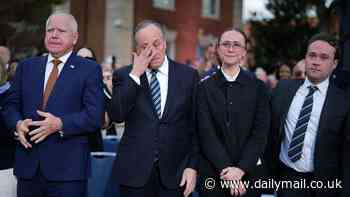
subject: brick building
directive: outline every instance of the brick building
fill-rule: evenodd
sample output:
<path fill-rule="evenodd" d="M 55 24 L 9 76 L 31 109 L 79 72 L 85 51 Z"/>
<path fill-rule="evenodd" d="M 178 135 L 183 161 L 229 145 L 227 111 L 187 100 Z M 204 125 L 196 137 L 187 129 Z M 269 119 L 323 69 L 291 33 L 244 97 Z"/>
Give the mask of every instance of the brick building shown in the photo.
<path fill-rule="evenodd" d="M 226 29 L 233 26 L 241 26 L 242 20 L 241 21 L 243 0 L 100 0 L 96 1 L 86 0 L 67 0 L 61 5 L 56 7 L 55 10 L 70 12 L 77 18 L 80 29 L 80 38 L 78 43 L 78 47 L 85 45 L 94 49 L 100 61 L 111 55 L 116 55 L 122 65 L 130 63 L 130 56 L 132 49 L 132 34 L 134 25 L 143 20 L 150 19 L 157 21 L 163 25 L 168 46 L 168 55 L 178 61 L 183 62 L 187 60 L 195 60 L 200 57 L 204 46 L 219 36 L 220 33 Z"/>

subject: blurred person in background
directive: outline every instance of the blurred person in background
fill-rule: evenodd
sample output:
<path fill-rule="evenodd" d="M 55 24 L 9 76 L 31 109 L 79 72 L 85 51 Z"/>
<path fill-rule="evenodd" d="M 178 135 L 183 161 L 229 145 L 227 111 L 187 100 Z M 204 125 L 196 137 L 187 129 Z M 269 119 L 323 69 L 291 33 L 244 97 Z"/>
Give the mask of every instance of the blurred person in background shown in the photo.
<path fill-rule="evenodd" d="M 91 48 L 87 47 L 82 47 L 84 48 L 80 48 L 77 52 L 77 55 L 91 60 L 97 62 L 97 60 L 96 56 L 94 52 Z"/>
<path fill-rule="evenodd" d="M 15 74 L 17 68 L 18 62 L 14 61 L 15 62 L 12 62 L 9 66 L 7 70 L 8 74 L 8 81 L 11 83 L 13 81 Z"/>
<path fill-rule="evenodd" d="M 1 159 L 0 166 L 0 196 L 5 197 L 16 197 L 16 186 L 17 182 L 15 177 L 13 174 L 14 159 L 15 151 L 15 139 L 14 132 L 7 128 L 5 124 L 5 120 L 2 113 L 8 93 L 8 89 L 10 88 L 10 84 L 7 80 L 6 64 L 5 64 L 0 57 L 0 161 Z"/>
<path fill-rule="evenodd" d="M 0 46 L 0 57 L 5 65 L 5 68 L 8 69 L 11 59 L 11 53 L 8 47 L 4 46 Z"/>
<path fill-rule="evenodd" d="M 210 75 L 218 70 L 218 64 L 216 52 L 216 44 L 213 42 L 212 41 L 205 49 L 203 63 L 200 64 L 197 70 L 198 70 L 200 77 L 203 78 L 206 76 Z"/>
<path fill-rule="evenodd" d="M 305 60 L 303 59 L 299 61 L 293 68 L 292 75 L 292 79 L 303 79 L 301 80 L 305 79 Z"/>
<path fill-rule="evenodd" d="M 255 73 L 256 77 L 262 81 L 266 84 L 268 83 L 268 77 L 266 72 L 263 68 L 259 67 L 257 69 L 256 67 Z"/>
<path fill-rule="evenodd" d="M 284 62 L 279 62 L 281 63 L 277 63 L 276 68 L 276 76 L 277 80 L 283 80 L 290 79 L 292 75 L 292 71 L 291 67 L 288 63 Z"/>

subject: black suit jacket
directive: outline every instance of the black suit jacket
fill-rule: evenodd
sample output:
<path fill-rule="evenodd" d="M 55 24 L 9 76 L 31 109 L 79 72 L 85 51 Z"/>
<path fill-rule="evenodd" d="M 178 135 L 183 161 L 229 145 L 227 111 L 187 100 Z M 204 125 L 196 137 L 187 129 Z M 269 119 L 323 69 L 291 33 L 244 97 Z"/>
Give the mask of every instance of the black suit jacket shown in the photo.
<path fill-rule="evenodd" d="M 315 180 L 321 180 L 326 184 L 328 180 L 340 179 L 342 175 L 342 160 L 343 146 L 345 131 L 349 129 L 349 121 L 347 121 L 349 110 L 349 104 L 345 92 L 338 88 L 332 83 L 330 82 L 325 101 L 319 122 L 319 127 L 316 138 L 314 157 L 314 176 Z M 286 81 L 280 81 L 278 85 L 272 94 L 271 103 L 272 110 L 271 141 L 269 146 L 267 152 L 270 157 L 267 161 L 273 161 L 270 165 L 278 177 L 279 165 L 279 158 L 281 143 L 285 136 L 284 125 L 291 103 L 297 91 L 304 81 L 302 80 L 288 80 Z M 337 195 L 337 191 L 329 189 L 318 189 L 317 191 L 319 196 L 329 197 Z"/>
<path fill-rule="evenodd" d="M 5 99 L 7 98 L 8 94 L 8 90 L 4 91 L 4 92 L 0 93 L 0 170 L 6 169 L 13 168 L 14 163 L 15 145 L 15 136 L 13 135 L 14 131 L 12 131 L 8 128 L 6 126 L 4 118 L 2 114 L 3 109 L 4 107 Z"/>
<path fill-rule="evenodd" d="M 228 107 L 226 97 L 222 90 L 222 86 L 225 86 L 226 80 L 221 71 L 216 72 L 214 75 L 201 82 L 198 88 L 198 132 L 201 150 L 204 158 L 209 164 L 207 166 L 204 164 L 201 169 L 205 173 L 215 173 L 214 175 L 219 176 L 221 170 L 229 166 L 233 166 L 238 167 L 248 174 L 256 168 L 258 160 L 262 153 L 265 147 L 270 124 L 270 116 L 268 91 L 263 82 L 251 76 L 245 71 L 242 68 L 236 80 L 237 93 L 234 93 L 235 101 L 231 104 L 234 111 L 228 125 L 226 117 Z M 213 169 L 205 169 L 209 167 Z"/>
<path fill-rule="evenodd" d="M 145 72 L 140 78 L 141 86 L 136 83 L 129 75 L 132 67 L 128 66 L 120 69 L 115 72 L 113 78 L 113 95 L 111 105 L 109 112 L 112 120 L 119 122 L 125 121 L 125 130 L 118 149 L 118 154 L 114 168 L 119 183 L 123 185 L 138 187 L 144 186 L 148 179 L 156 157 L 155 152 L 157 148 L 159 151 L 159 165 L 161 180 L 164 185 L 169 188 L 178 188 L 184 168 L 197 168 L 197 157 L 198 149 L 195 128 L 194 106 L 198 75 L 196 71 L 185 65 L 179 64 L 169 60 L 168 90 L 165 108 L 161 119 L 159 120 L 153 106 L 148 83 Z"/>

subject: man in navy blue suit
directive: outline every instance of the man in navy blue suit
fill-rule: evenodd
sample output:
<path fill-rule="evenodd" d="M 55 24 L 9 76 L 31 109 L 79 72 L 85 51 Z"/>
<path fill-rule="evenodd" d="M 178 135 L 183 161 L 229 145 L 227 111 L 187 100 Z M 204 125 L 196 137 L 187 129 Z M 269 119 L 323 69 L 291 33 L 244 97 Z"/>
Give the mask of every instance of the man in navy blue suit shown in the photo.
<path fill-rule="evenodd" d="M 84 197 L 86 192 L 86 181 L 90 172 L 89 152 L 87 134 L 98 130 L 101 126 L 104 103 L 103 99 L 101 67 L 93 62 L 77 56 L 71 52 L 78 39 L 77 22 L 71 14 L 52 14 L 48 19 L 46 24 L 45 45 L 49 53 L 49 56 L 36 57 L 25 60 L 19 64 L 13 84 L 10 89 L 8 98 L 5 105 L 4 116 L 9 127 L 17 131 L 19 139 L 16 149 L 14 172 L 18 179 L 18 187 L 17 191 L 19 197 L 44 197 L 48 196 L 63 197 Z"/>
<path fill-rule="evenodd" d="M 121 197 L 158 197 L 163 196 L 172 197 L 189 196 L 196 184 L 198 152 L 197 140 L 195 132 L 194 102 L 195 102 L 196 87 L 198 76 L 195 70 L 185 65 L 177 63 L 166 57 L 166 41 L 159 24 L 152 21 L 145 21 L 137 25 L 135 32 L 136 51 L 133 55 L 133 65 L 121 68 L 114 73 L 113 80 L 114 87 L 110 111 L 111 119 L 117 122 L 125 122 L 125 130 L 121 140 L 114 168 L 118 182 L 121 186 Z"/>

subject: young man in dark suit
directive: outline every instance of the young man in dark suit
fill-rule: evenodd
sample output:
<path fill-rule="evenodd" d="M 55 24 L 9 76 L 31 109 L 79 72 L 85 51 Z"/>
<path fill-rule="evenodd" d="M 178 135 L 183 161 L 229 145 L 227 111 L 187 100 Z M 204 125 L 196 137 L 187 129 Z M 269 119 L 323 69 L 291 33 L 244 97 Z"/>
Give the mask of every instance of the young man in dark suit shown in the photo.
<path fill-rule="evenodd" d="M 78 39 L 78 24 L 72 15 L 60 13 L 51 15 L 46 22 L 45 45 L 50 55 L 46 56 L 36 57 L 25 60 L 19 64 L 16 74 L 4 106 L 4 119 L 12 131 L 16 130 L 20 141 L 16 146 L 15 167 L 14 172 L 18 179 L 18 197 L 44 197 L 48 196 L 67 197 L 82 197 L 86 195 L 86 182 L 90 172 L 89 151 L 87 134 L 98 130 L 101 126 L 104 104 L 102 86 L 102 78 L 101 67 L 96 63 L 77 56 L 72 51 Z"/>
<path fill-rule="evenodd" d="M 188 66 L 177 63 L 169 59 L 166 55 L 166 40 L 159 24 L 152 21 L 145 21 L 137 25 L 135 32 L 136 53 L 133 54 L 133 64 L 118 70 L 114 73 L 113 80 L 114 87 L 110 111 L 111 120 L 118 122 L 125 122 L 125 130 L 119 146 L 118 153 L 115 164 L 115 171 L 121 191 L 122 197 L 158 197 L 167 196 L 172 197 L 189 196 L 196 184 L 197 166 L 197 141 L 195 131 L 194 104 L 198 77 L 196 71 Z"/>
<path fill-rule="evenodd" d="M 349 121 L 347 121 L 349 110 L 349 103 L 344 92 L 336 87 L 333 83 L 329 81 L 329 77 L 336 66 L 337 43 L 334 38 L 326 34 L 319 34 L 314 36 L 310 39 L 305 57 L 306 71 L 306 80 L 294 80 L 280 81 L 277 87 L 274 91 L 271 102 L 272 108 L 272 115 L 271 146 L 272 150 L 266 152 L 272 152 L 270 160 L 276 162 L 271 164 L 279 180 L 298 181 L 305 180 L 308 186 L 314 181 L 322 181 L 324 186 L 332 182 L 336 183 L 342 176 L 342 161 L 343 145 L 346 133 L 349 129 Z M 326 188 L 309 189 L 303 188 L 280 188 L 278 192 L 279 196 L 286 197 L 308 197 L 312 196 L 323 197 L 334 197 L 339 195 L 339 189 L 334 189 Z"/>

